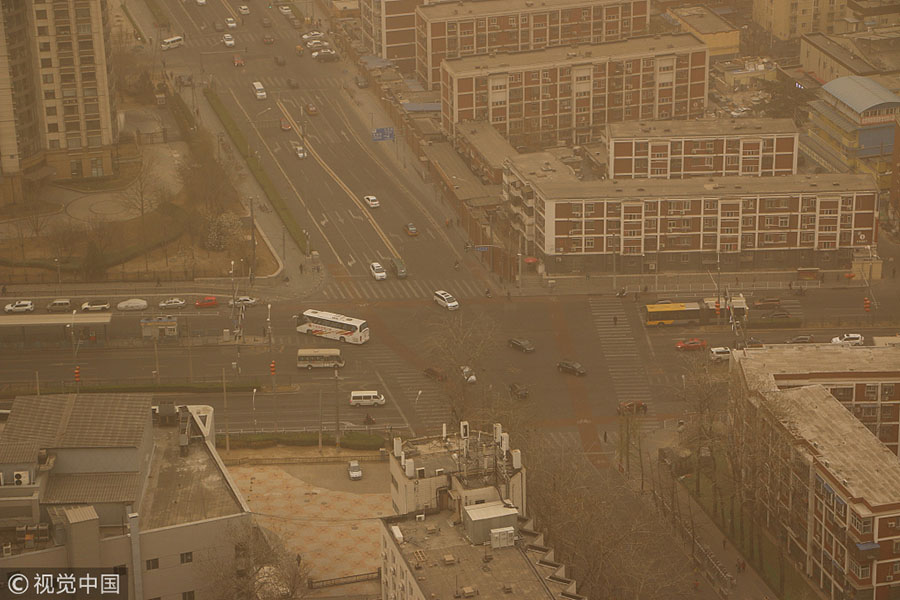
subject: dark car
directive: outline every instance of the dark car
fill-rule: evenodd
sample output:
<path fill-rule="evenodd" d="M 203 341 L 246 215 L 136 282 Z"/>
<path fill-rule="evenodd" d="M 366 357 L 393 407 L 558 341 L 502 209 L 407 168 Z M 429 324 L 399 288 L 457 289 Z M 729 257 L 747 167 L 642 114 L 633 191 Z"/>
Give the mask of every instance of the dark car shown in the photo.
<path fill-rule="evenodd" d="M 793 317 L 789 312 L 785 311 L 774 311 L 763 316 L 764 319 L 788 319 Z"/>
<path fill-rule="evenodd" d="M 814 343 L 814 335 L 799 335 L 785 341 L 786 344 Z"/>
<path fill-rule="evenodd" d="M 292 78 L 288 78 L 287 80 L 287 84 L 290 89 L 298 89 L 299 85 L 298 81 Z"/>
<path fill-rule="evenodd" d="M 617 407 L 617 415 L 624 415 L 647 414 L 647 404 L 641 401 L 621 401 Z"/>
<path fill-rule="evenodd" d="M 759 340 L 755 338 L 751 337 L 744 341 L 739 341 L 737 344 L 737 349 L 754 348 L 763 348 L 764 344 Z"/>
<path fill-rule="evenodd" d="M 266 28 L 271 28 L 273 24 L 272 20 L 268 17 L 263 17 L 261 23 L 262 21 L 262 26 Z"/>
<path fill-rule="evenodd" d="M 753 308 L 778 308 L 781 304 L 781 300 L 778 298 L 765 298 L 757 300 L 753 302 Z"/>
<path fill-rule="evenodd" d="M 437 381 L 445 381 L 446 377 L 445 373 L 439 369 L 431 367 L 427 367 L 429 368 L 424 369 L 423 374 L 428 377 Z"/>
<path fill-rule="evenodd" d="M 520 351 L 524 353 L 530 353 L 535 351 L 535 348 L 531 341 L 521 338 L 510 338 L 508 341 L 508 345 L 509 347 Z"/>
<path fill-rule="evenodd" d="M 367 88 L 369 85 L 367 79 L 361 75 L 357 75 L 355 78 L 355 83 L 357 87 L 361 89 L 363 88 Z"/>
<path fill-rule="evenodd" d="M 515 382 L 508 385 L 509 392 L 512 397 L 518 399 L 525 399 L 529 397 L 530 391 L 527 385 L 520 383 Z"/>
<path fill-rule="evenodd" d="M 286 64 L 286 59 L 282 56 L 275 56 L 274 59 L 275 64 L 279 66 L 285 66 Z"/>
<path fill-rule="evenodd" d="M 272 34 L 268 34 L 264 35 L 263 40 L 262 40 L 265 45 L 271 45 L 275 43 L 275 38 Z"/>
<path fill-rule="evenodd" d="M 580 363 L 572 361 L 565 360 L 557 362 L 557 370 L 561 373 L 566 373 L 578 376 L 582 376 L 586 375 L 586 371 Z"/>

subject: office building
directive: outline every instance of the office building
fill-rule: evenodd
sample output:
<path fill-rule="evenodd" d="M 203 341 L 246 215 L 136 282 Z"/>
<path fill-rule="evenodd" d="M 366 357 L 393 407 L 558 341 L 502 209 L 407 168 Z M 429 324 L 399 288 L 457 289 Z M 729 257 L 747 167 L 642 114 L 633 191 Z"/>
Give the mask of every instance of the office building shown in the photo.
<path fill-rule="evenodd" d="M 467 57 L 445 60 L 441 63 L 441 128 L 451 138 L 462 122 L 477 120 L 489 121 L 516 149 L 587 143 L 603 134 L 607 123 L 656 119 L 687 119 L 703 116 L 706 107 L 708 62 L 708 49 L 690 33 L 680 33 L 634 38 L 628 40 L 568 48 L 561 47 L 492 56 Z"/>
<path fill-rule="evenodd" d="M 416 74 L 428 89 L 437 89 L 440 84 L 440 63 L 445 59 L 505 52 L 514 52 L 577 44 L 591 44 L 620 40 L 647 33 L 649 25 L 649 2 L 645 0 L 555 0 L 537 3 L 532 0 L 484 0 L 475 2 L 453 3 L 448 2 L 425 4 L 416 8 L 415 43 Z"/>

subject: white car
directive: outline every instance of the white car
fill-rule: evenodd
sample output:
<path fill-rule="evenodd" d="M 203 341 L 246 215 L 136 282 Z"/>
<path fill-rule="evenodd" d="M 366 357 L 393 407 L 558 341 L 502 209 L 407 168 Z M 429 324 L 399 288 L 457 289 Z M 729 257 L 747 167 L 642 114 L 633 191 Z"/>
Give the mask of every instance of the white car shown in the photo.
<path fill-rule="evenodd" d="M 727 347 L 712 347 L 709 351 L 710 360 L 713 362 L 721 362 L 728 361 L 731 355 L 731 350 Z"/>
<path fill-rule="evenodd" d="M 468 366 L 461 366 L 460 368 L 462 377 L 466 383 L 471 384 L 477 383 L 477 379 L 475 374 L 473 370 Z"/>
<path fill-rule="evenodd" d="M 19 300 L 12 303 L 6 305 L 4 309 L 6 313 L 15 313 L 34 312 L 34 306 L 33 301 L 29 300 Z"/>
<path fill-rule="evenodd" d="M 134 298 L 136 299 L 130 299 L 117 303 L 117 310 L 125 312 L 128 311 L 142 311 L 148 309 L 148 303 L 146 300 Z"/>
<path fill-rule="evenodd" d="M 302 38 L 304 41 L 309 40 L 316 39 L 324 37 L 324 33 L 314 30 L 302 35 Z"/>
<path fill-rule="evenodd" d="M 231 34 L 225 33 L 222 38 L 222 41 L 225 47 L 235 47 L 235 42 L 234 38 Z"/>
<path fill-rule="evenodd" d="M 196 4 L 200 6 L 204 6 L 207 4 L 207 0 L 196 0 Z"/>
<path fill-rule="evenodd" d="M 286 16 L 290 16 L 293 14 L 291 6 L 287 5 L 279 5 L 278 9 L 280 13 Z"/>
<path fill-rule="evenodd" d="M 161 301 L 158 305 L 160 309 L 180 309 L 186 306 L 186 302 L 184 299 L 173 297 L 165 300 Z"/>
<path fill-rule="evenodd" d="M 105 311 L 110 309 L 110 305 L 108 301 L 96 300 L 90 300 L 82 304 L 81 310 L 85 312 L 94 312 Z"/>
<path fill-rule="evenodd" d="M 370 265 L 370 272 L 375 280 L 387 280 L 387 274 L 385 270 L 379 262 L 372 262 Z"/>
<path fill-rule="evenodd" d="M 447 292 L 442 290 L 439 290 L 434 292 L 433 300 L 439 305 L 451 311 L 459 309 L 459 303 L 452 295 Z"/>
<path fill-rule="evenodd" d="M 237 298 L 229 300 L 229 306 L 245 306 L 250 307 L 254 306 L 258 303 L 258 299 L 253 297 L 245 296 L 238 296 Z"/>
<path fill-rule="evenodd" d="M 235 29 L 237 28 L 237 24 L 236 20 L 232 17 L 227 17 L 225 20 L 226 27 L 230 29 Z"/>
<path fill-rule="evenodd" d="M 862 346 L 864 343 L 864 336 L 860 334 L 852 333 L 846 333 L 842 335 L 832 338 L 831 343 L 835 344 L 846 343 L 853 346 Z"/>
<path fill-rule="evenodd" d="M 367 195 L 363 197 L 365 204 L 370 208 L 376 208 L 380 206 L 380 204 L 376 196 Z"/>
<path fill-rule="evenodd" d="M 321 40 L 317 39 L 313 39 L 306 42 L 306 46 L 308 49 L 313 51 L 326 49 L 330 47 L 330 44 L 326 41 Z"/>
<path fill-rule="evenodd" d="M 250 10 L 248 6 L 246 5 L 242 5 L 240 6 L 239 6 L 238 10 L 241 15 L 248 15 L 250 14 Z"/>
<path fill-rule="evenodd" d="M 362 479 L 363 475 L 362 470 L 357 460 L 351 460 L 348 464 L 348 472 L 350 480 L 358 480 Z"/>
<path fill-rule="evenodd" d="M 293 150 L 295 154 L 299 159 L 303 159 L 307 158 L 308 154 L 306 149 L 298 142 L 292 140 L 291 145 Z"/>

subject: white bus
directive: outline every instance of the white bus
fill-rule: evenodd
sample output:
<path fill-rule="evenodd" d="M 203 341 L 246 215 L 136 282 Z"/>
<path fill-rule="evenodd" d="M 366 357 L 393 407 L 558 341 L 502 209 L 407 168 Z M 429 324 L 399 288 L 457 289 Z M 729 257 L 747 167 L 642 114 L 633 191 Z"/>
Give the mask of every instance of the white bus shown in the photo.
<path fill-rule="evenodd" d="M 161 50 L 167 50 L 176 48 L 184 45 L 184 41 L 183 37 L 179 36 L 175 36 L 162 40 L 161 45 Z"/>
<path fill-rule="evenodd" d="M 305 311 L 298 319 L 297 331 L 299 332 L 356 344 L 362 344 L 369 340 L 369 329 L 366 321 L 338 314 L 312 309 Z"/>
<path fill-rule="evenodd" d="M 306 368 L 311 370 L 313 368 L 336 368 L 343 367 L 345 363 L 342 358 L 340 349 L 330 349 L 318 348 L 316 349 L 298 349 L 297 354 L 297 368 Z"/>

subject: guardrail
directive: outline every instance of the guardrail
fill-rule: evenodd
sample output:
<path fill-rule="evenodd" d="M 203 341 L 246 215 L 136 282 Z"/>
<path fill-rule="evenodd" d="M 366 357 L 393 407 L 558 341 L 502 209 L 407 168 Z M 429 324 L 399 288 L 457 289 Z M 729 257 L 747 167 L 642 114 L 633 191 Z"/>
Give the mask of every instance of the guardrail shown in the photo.
<path fill-rule="evenodd" d="M 318 580 L 308 579 L 308 587 L 311 589 L 316 589 L 359 582 L 369 580 L 380 579 L 380 571 L 329 579 Z"/>

